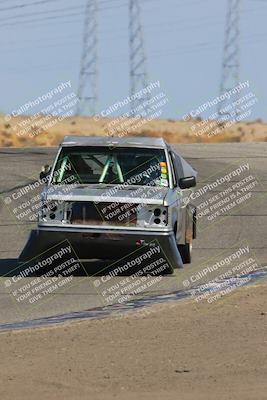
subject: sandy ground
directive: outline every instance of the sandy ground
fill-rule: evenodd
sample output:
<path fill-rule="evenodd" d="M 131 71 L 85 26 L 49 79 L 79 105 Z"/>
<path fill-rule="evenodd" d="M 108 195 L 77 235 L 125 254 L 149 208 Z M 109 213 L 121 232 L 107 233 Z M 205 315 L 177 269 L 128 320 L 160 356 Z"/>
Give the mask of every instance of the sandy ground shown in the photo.
<path fill-rule="evenodd" d="M 0 333 L 1 346 L 0 355 L 1 363 L 0 400 L 13 399 L 23 400 L 86 399 L 102 400 L 113 399 L 123 400 L 142 399 L 146 400 L 179 399 L 189 400 L 194 399 L 262 400 L 266 398 L 267 389 L 266 336 L 266 297 L 267 281 L 256 286 L 241 289 L 212 304 L 187 301 L 154 306 L 146 313 L 133 313 L 123 317 L 111 317 L 107 319 L 78 322 L 71 324 L 32 330 Z"/>
<path fill-rule="evenodd" d="M 215 121 L 207 122 L 195 119 L 190 119 L 187 121 L 183 121 L 168 119 L 156 119 L 149 122 L 142 120 L 139 127 L 136 122 L 130 124 L 126 132 L 124 132 L 122 123 L 116 124 L 115 134 L 111 133 L 111 128 L 114 120 L 106 118 L 102 118 L 96 121 L 94 118 L 82 117 L 70 117 L 49 125 L 48 124 L 38 125 L 37 120 L 31 120 L 31 117 L 14 117 L 8 120 L 4 114 L 0 114 L 0 147 L 25 147 L 48 146 L 57 146 L 61 141 L 65 135 L 109 136 L 113 135 L 131 136 L 149 136 L 162 137 L 170 143 L 211 143 L 234 142 L 244 142 L 267 141 L 267 124 L 259 120 L 248 122 L 244 121 L 230 125 L 230 126 L 219 124 Z"/>

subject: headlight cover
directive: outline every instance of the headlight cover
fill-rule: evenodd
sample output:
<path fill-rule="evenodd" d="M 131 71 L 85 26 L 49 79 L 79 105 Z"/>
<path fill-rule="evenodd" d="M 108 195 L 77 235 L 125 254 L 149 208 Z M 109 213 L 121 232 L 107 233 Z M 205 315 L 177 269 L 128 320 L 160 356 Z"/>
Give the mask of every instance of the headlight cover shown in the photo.
<path fill-rule="evenodd" d="M 41 213 L 40 213 L 39 217 L 39 221 L 51 222 L 54 221 L 62 221 L 64 216 L 63 203 L 60 201 L 54 200 L 50 200 L 52 201 L 42 201 Z"/>
<path fill-rule="evenodd" d="M 137 226 L 144 227 L 144 228 L 157 227 L 166 227 L 168 223 L 168 208 L 164 206 L 156 205 L 144 205 L 138 210 L 137 215 Z"/>

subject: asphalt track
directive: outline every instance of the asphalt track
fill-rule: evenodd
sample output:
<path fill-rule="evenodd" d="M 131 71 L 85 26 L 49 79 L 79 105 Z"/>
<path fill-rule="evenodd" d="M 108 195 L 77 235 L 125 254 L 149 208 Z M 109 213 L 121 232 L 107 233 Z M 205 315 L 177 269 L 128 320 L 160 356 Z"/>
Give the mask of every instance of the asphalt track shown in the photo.
<path fill-rule="evenodd" d="M 194 276 L 208 265 L 212 265 L 216 262 L 234 253 L 240 248 L 248 245 L 250 254 L 257 262 L 257 267 L 261 268 L 267 265 L 266 235 L 267 221 L 266 201 L 267 187 L 267 143 L 250 143 L 242 144 L 231 143 L 211 145 L 204 144 L 184 145 L 179 145 L 175 147 L 198 172 L 198 187 L 213 182 L 219 177 L 224 176 L 241 165 L 249 163 L 250 169 L 249 173 L 257 178 L 257 185 L 251 189 L 253 195 L 240 206 L 234 207 L 207 225 L 204 219 L 199 221 L 198 236 L 194 243 L 193 263 L 187 266 L 182 270 L 176 270 L 175 275 L 163 277 L 159 283 L 153 284 L 143 291 L 141 297 L 162 295 L 167 293 L 185 290 L 185 281 L 190 281 L 190 277 Z M 0 190 L 1 194 L 0 213 L 0 303 L 1 307 L 0 316 L 0 324 L 4 324 L 53 316 L 68 313 L 88 310 L 108 305 L 106 298 L 102 293 L 101 287 L 96 290 L 94 277 L 75 277 L 71 285 L 47 296 L 44 301 L 37 302 L 34 306 L 28 307 L 17 303 L 10 289 L 5 284 L 7 278 L 16 267 L 16 260 L 26 242 L 29 232 L 36 225 L 26 219 L 18 220 L 14 212 L 14 207 L 25 201 L 25 197 L 16 203 L 7 204 L 7 199 L 16 191 L 37 179 L 42 165 L 51 164 L 57 148 L 9 149 L 0 149 Z M 230 183 L 224 183 L 201 197 L 201 202 L 208 201 L 211 197 L 224 191 L 234 182 L 238 182 L 242 178 L 237 177 Z M 214 277 L 209 274 L 198 281 L 197 284 L 208 282 Z M 123 282 L 123 277 L 113 278 L 113 283 Z M 229 270 L 229 263 L 220 269 L 220 273 Z M 21 284 L 28 284 L 31 278 L 25 278 Z"/>

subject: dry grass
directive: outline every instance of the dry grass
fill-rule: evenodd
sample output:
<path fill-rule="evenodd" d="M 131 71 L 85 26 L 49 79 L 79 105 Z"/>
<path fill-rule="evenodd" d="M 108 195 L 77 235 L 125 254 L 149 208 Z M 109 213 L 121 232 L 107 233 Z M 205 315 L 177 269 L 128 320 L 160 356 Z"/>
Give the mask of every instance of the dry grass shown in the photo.
<path fill-rule="evenodd" d="M 240 122 L 228 127 L 219 124 L 215 122 L 215 128 L 221 129 L 220 133 L 209 137 L 207 132 L 197 135 L 196 132 L 200 133 L 200 126 L 201 120 L 178 121 L 160 119 L 162 120 L 154 120 L 145 123 L 141 123 L 139 128 L 132 129 L 128 132 L 128 136 L 147 136 L 162 137 L 170 143 L 209 143 L 232 142 L 252 142 L 267 141 L 267 125 L 259 120 L 252 122 Z M 98 136 L 109 135 L 107 127 L 112 121 L 111 119 L 103 118 L 96 122 L 93 118 L 81 117 L 71 117 L 57 123 L 49 129 L 41 129 L 41 133 L 37 133 L 37 127 L 33 124 L 28 124 L 29 131 L 26 133 L 21 132 L 20 124 L 26 121 L 28 117 L 16 117 L 7 122 L 4 115 L 0 113 L 0 147 L 24 147 L 47 146 L 57 146 L 65 135 L 75 135 Z M 193 126 L 197 125 L 199 126 L 194 130 Z"/>

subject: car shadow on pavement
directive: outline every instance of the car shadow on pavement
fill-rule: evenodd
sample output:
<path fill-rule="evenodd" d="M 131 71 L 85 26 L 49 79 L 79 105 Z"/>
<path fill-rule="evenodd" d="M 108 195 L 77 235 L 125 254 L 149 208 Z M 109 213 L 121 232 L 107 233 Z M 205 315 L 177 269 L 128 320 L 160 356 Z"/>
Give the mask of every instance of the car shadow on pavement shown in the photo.
<path fill-rule="evenodd" d="M 12 276 L 17 275 L 18 260 L 15 258 L 10 258 L 6 259 L 0 259 L 0 277 L 7 276 Z"/>
<path fill-rule="evenodd" d="M 76 276 L 101 276 L 110 274 L 112 276 L 127 276 L 135 274 L 140 274 L 145 265 L 143 263 L 134 267 L 129 268 L 125 271 L 125 262 L 120 262 L 121 260 L 92 260 L 85 262 L 79 262 L 79 266 L 76 270 L 72 271 L 66 275 L 63 272 L 63 276 L 67 276 L 71 275 Z M 31 277 L 42 276 L 49 273 L 50 271 L 56 268 L 52 265 L 43 267 L 37 271 L 25 274 L 25 272 L 29 266 L 34 265 L 36 261 L 31 264 L 28 262 L 22 264 L 18 262 L 18 259 L 14 258 L 9 258 L 5 259 L 0 259 L 0 277 L 5 277 L 16 276 L 20 274 L 24 277 Z M 61 271 L 58 272 L 51 275 L 52 276 L 59 276 Z M 154 270 L 152 269 L 148 272 L 150 273 Z M 146 273 L 141 273 L 141 275 L 146 275 Z"/>
<path fill-rule="evenodd" d="M 72 275 L 77 276 L 83 276 L 99 274 L 104 274 L 108 273 L 110 269 L 109 267 L 110 261 L 97 260 L 92 262 L 84 263 L 82 265 L 78 270 L 73 272 Z M 19 264 L 18 259 L 14 258 L 9 258 L 5 259 L 0 259 L 0 277 L 4 277 L 17 276 L 21 272 L 26 270 L 30 264 L 28 263 Z M 51 266 L 47 267 L 43 267 L 41 271 L 40 270 L 33 273 L 29 274 L 30 277 L 39 276 L 43 275 L 51 270 Z"/>

